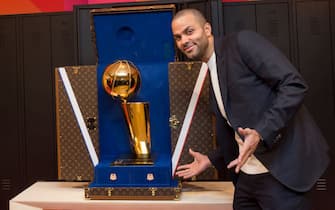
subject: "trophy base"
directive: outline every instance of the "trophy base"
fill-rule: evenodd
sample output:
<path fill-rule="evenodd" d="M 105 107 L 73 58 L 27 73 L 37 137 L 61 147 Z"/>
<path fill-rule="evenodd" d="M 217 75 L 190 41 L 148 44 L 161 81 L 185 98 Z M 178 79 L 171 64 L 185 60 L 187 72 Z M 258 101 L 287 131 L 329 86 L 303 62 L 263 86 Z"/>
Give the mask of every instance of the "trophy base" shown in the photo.
<path fill-rule="evenodd" d="M 147 157 L 139 158 L 133 155 L 128 155 L 121 157 L 117 159 L 110 164 L 113 166 L 119 166 L 136 165 L 153 165 L 154 163 L 154 161 L 149 157 Z"/>

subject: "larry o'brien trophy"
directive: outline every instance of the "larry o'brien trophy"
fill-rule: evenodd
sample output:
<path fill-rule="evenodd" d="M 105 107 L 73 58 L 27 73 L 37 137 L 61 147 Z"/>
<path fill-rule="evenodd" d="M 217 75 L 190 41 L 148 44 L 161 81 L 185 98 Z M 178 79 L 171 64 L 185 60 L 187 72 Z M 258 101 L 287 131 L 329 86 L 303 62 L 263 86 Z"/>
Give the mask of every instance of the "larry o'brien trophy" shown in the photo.
<path fill-rule="evenodd" d="M 134 64 L 126 60 L 120 60 L 107 66 L 103 74 L 102 83 L 105 90 L 112 97 L 120 102 L 129 133 L 130 141 L 130 146 L 133 153 L 134 154 L 124 155 L 113 162 L 112 165 L 152 165 L 151 152 L 150 124 L 149 113 L 149 102 L 128 102 L 127 100 L 133 96 L 139 91 L 141 84 L 141 79 L 140 72 Z"/>

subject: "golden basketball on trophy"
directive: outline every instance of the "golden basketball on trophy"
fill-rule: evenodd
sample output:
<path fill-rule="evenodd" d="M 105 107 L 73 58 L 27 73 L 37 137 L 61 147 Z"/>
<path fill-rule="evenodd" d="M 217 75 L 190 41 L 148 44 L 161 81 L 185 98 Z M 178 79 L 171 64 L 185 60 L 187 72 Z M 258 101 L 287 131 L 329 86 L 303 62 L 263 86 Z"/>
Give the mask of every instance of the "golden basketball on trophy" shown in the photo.
<path fill-rule="evenodd" d="M 102 81 L 105 91 L 110 95 L 120 100 L 125 101 L 137 93 L 141 85 L 141 81 L 140 74 L 138 70 L 134 64 L 129 61 L 125 60 L 121 60 L 107 66 L 104 72 L 103 77 L 103 81 Z"/>
<path fill-rule="evenodd" d="M 124 116 L 127 126 L 129 132 L 131 148 L 135 156 L 123 158 L 114 161 L 113 165 L 129 165 L 133 164 L 138 165 L 149 164 L 153 164 L 153 163 L 150 157 L 151 149 L 150 127 L 149 110 L 149 102 L 127 102 L 128 99 L 133 96 L 139 91 L 141 84 L 140 72 L 134 64 L 126 60 L 121 60 L 107 66 L 103 74 L 102 83 L 106 92 L 115 99 L 120 100 Z"/>

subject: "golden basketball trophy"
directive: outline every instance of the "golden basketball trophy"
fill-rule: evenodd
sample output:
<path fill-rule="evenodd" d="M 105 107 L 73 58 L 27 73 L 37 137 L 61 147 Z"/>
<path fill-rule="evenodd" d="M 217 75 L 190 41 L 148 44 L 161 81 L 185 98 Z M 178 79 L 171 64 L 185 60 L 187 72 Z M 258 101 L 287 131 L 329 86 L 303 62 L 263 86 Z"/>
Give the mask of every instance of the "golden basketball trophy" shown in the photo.
<path fill-rule="evenodd" d="M 129 133 L 130 140 L 130 144 L 133 154 L 122 157 L 113 162 L 113 165 L 149 165 L 153 164 L 151 157 L 150 119 L 149 118 L 149 102 L 127 102 L 128 99 L 136 94 L 140 88 L 141 82 L 140 72 L 139 71 L 134 64 L 126 60 L 121 60 L 107 66 L 103 74 L 102 83 L 106 92 L 115 99 L 120 100 L 123 113 Z"/>

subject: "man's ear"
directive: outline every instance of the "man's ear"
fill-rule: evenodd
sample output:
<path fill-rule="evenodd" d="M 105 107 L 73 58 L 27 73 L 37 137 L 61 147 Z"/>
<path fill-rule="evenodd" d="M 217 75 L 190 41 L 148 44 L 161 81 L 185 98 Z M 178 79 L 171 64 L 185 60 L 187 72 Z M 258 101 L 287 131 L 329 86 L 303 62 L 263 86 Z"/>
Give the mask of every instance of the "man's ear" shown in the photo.
<path fill-rule="evenodd" d="M 212 33 L 211 25 L 207 22 L 206 22 L 204 26 L 204 30 L 207 36 L 210 36 Z"/>

